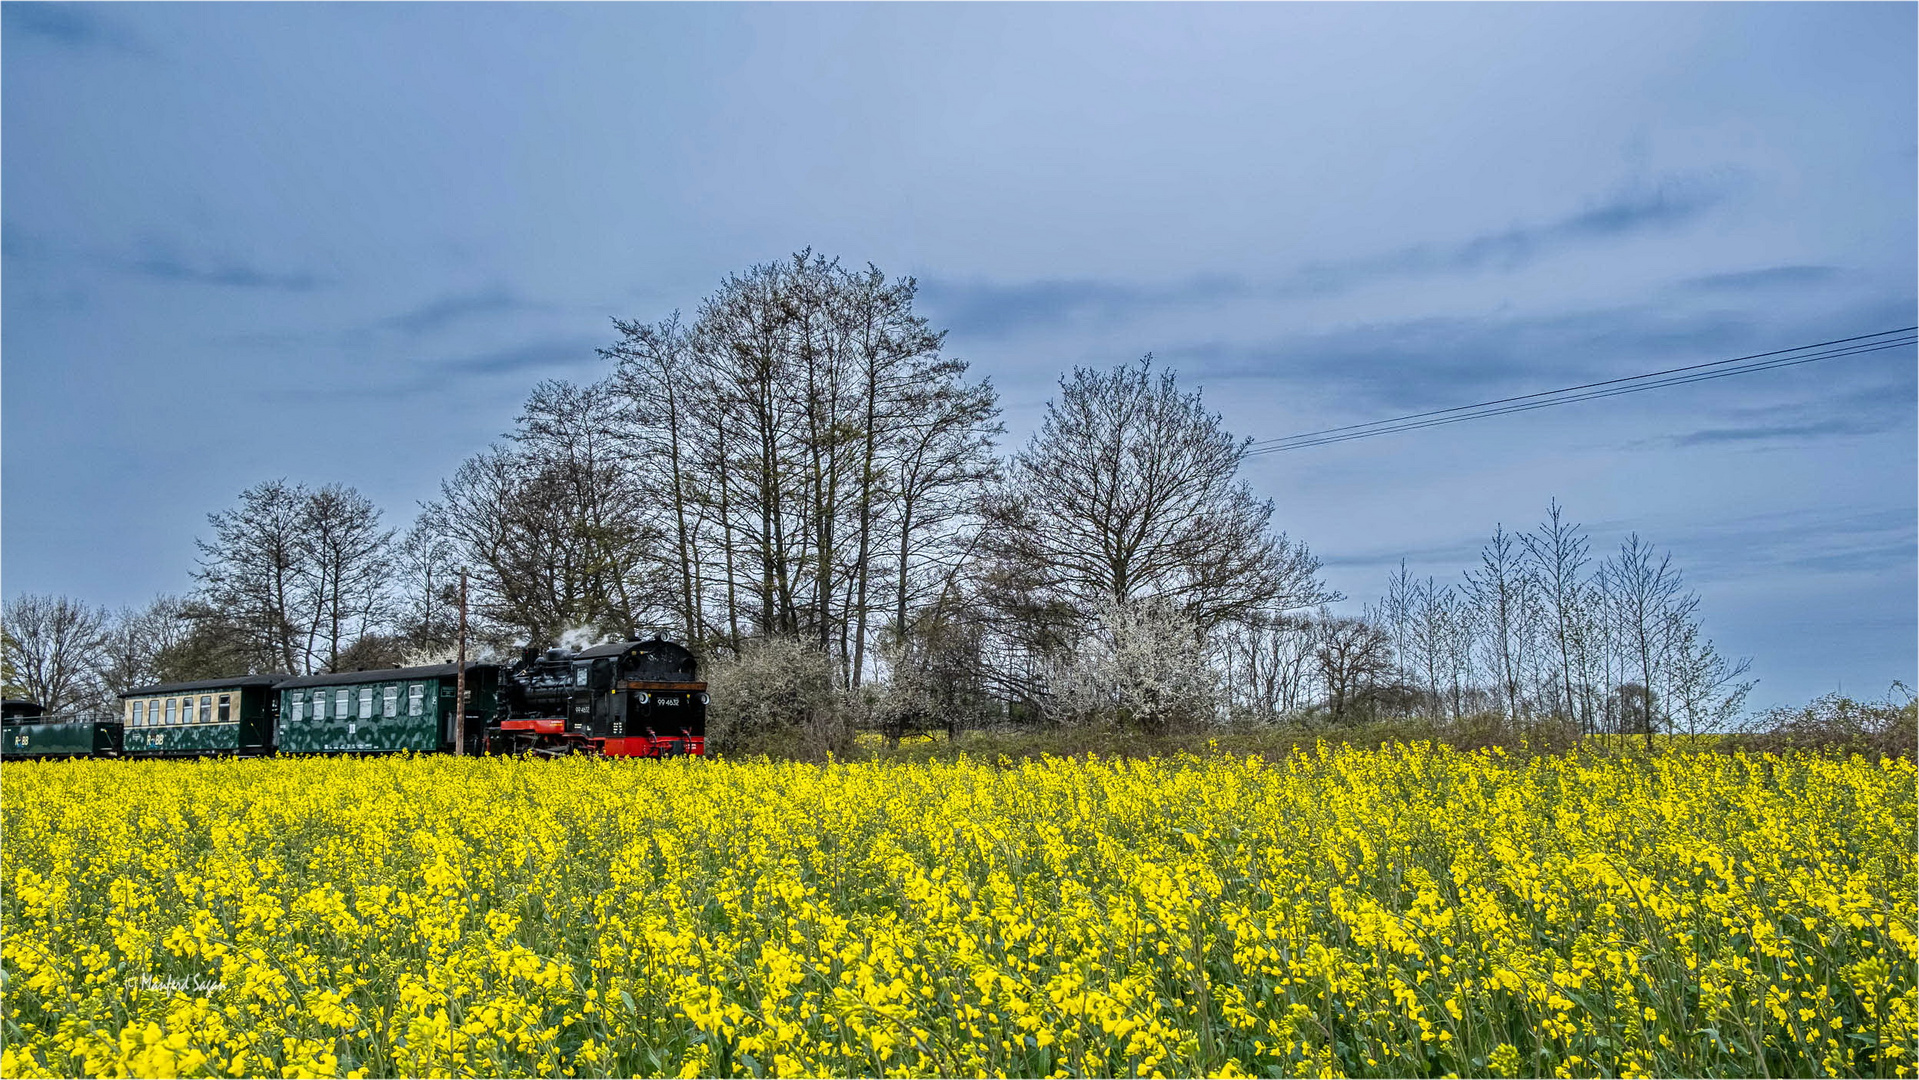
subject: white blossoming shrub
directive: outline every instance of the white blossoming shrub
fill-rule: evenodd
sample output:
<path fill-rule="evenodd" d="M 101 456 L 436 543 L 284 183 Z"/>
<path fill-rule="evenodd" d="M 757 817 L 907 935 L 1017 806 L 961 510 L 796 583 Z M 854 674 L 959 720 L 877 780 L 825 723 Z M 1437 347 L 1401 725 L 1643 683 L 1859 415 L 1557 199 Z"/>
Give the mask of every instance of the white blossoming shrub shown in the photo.
<path fill-rule="evenodd" d="M 1223 698 L 1221 684 L 1197 625 L 1176 603 L 1156 598 L 1102 603 L 1090 630 L 1080 639 L 1076 652 L 1055 670 L 1051 683 L 1050 717 L 1058 723 L 1102 726 L 1158 734 L 1193 728 L 1216 721 Z"/>

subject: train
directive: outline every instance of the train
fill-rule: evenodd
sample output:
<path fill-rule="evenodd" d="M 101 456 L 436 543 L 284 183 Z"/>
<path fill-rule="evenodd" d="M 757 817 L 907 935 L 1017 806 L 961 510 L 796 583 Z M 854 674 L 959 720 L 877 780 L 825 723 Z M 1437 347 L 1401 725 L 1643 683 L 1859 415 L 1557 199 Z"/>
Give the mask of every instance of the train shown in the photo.
<path fill-rule="evenodd" d="M 583 649 L 524 649 L 515 664 L 474 663 L 450 664 L 300 675 L 262 674 L 143 686 L 119 694 L 120 714 L 114 719 L 49 718 L 36 702 L 6 701 L 0 758 L 187 758 L 283 755 L 373 755 L 405 752 L 556 756 L 581 753 L 628 758 L 704 757 L 707 691 L 693 652 L 678 643 L 656 638 L 615 642 Z M 463 683 L 465 701 L 455 706 Z"/>

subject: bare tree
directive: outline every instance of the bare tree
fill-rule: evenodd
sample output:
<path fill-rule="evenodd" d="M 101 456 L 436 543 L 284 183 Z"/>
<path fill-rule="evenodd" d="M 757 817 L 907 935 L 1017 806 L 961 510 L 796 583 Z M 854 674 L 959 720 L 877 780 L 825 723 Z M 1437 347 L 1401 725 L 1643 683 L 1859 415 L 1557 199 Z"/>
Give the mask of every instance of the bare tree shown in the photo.
<path fill-rule="evenodd" d="M 1456 714 L 1459 689 L 1457 674 L 1450 661 L 1451 639 L 1458 616 L 1456 595 L 1450 586 L 1442 587 L 1429 575 L 1424 581 L 1413 583 L 1408 639 L 1414 660 L 1412 678 L 1422 689 L 1431 718 L 1437 719 L 1445 712 L 1447 703 L 1452 702 Z"/>
<path fill-rule="evenodd" d="M 423 513 L 393 549 L 393 567 L 399 595 L 396 601 L 396 628 L 411 658 L 423 661 L 445 656 L 455 640 L 459 561 L 455 544 Z"/>
<path fill-rule="evenodd" d="M 1316 672 L 1316 628 L 1311 619 L 1297 614 L 1275 613 L 1216 628 L 1214 640 L 1224 667 L 1225 684 L 1237 707 L 1260 721 L 1271 722 L 1308 705 Z"/>
<path fill-rule="evenodd" d="M 1750 659 L 1731 661 L 1720 655 L 1693 615 L 1694 605 L 1683 605 L 1671 614 L 1673 621 L 1665 633 L 1670 646 L 1669 709 L 1672 727 L 1689 735 L 1730 731 L 1756 681 L 1742 678 L 1750 667 Z"/>
<path fill-rule="evenodd" d="M 1514 537 L 1498 526 L 1491 541 L 1482 549 L 1479 571 L 1466 573 L 1467 595 L 1483 637 L 1482 646 L 1489 671 L 1495 678 L 1506 714 L 1518 720 L 1523 712 L 1521 694 L 1530 644 L 1530 621 L 1534 615 L 1535 583 L 1524 562 Z"/>
<path fill-rule="evenodd" d="M 677 579 L 678 623 L 687 642 L 699 642 L 704 635 L 697 589 L 700 523 L 694 490 L 695 478 L 691 446 L 702 417 L 692 405 L 699 400 L 690 334 L 677 311 L 655 325 L 615 318 L 612 323 L 622 338 L 612 346 L 599 350 L 601 356 L 617 363 L 613 384 L 628 403 L 630 424 L 627 429 L 633 455 L 638 459 L 638 477 L 673 510 L 674 575 Z"/>
<path fill-rule="evenodd" d="M 1674 614 L 1684 598 L 1682 577 L 1667 554 L 1660 554 L 1634 532 L 1604 566 L 1617 634 L 1640 692 L 1636 696 L 1622 699 L 1634 712 L 1621 718 L 1629 731 L 1643 732 L 1648 750 L 1652 745 L 1652 736 L 1661 723 L 1665 707 L 1660 690 L 1667 674 Z M 1696 597 L 1687 606 L 1689 610 L 1697 604 Z"/>
<path fill-rule="evenodd" d="M 940 354 L 943 336 L 913 311 L 917 283 L 869 268 L 853 271 L 805 251 L 726 279 L 686 327 L 675 316 L 656 324 L 615 321 L 621 339 L 601 353 L 618 364 L 614 385 L 627 404 L 622 418 L 634 470 L 655 504 L 671 510 L 671 535 L 656 551 L 671 580 L 676 621 L 688 636 L 738 652 L 745 636 L 803 635 L 836 659 L 842 685 L 857 685 L 868 675 L 873 641 L 883 626 L 896 639 L 919 607 L 946 595 L 944 583 L 966 548 L 972 490 L 993 471 L 991 440 L 997 408 L 990 385 L 967 381 L 965 363 Z"/>
<path fill-rule="evenodd" d="M 177 597 L 161 595 L 144 609 L 123 608 L 105 627 L 102 640 L 102 681 L 108 699 L 137 686 L 179 680 L 173 679 L 170 664 L 192 636 L 195 628 L 194 610 L 189 602 Z"/>
<path fill-rule="evenodd" d="M 1549 502 L 1547 519 L 1532 533 L 1521 538 L 1529 578 L 1537 583 L 1549 629 L 1556 681 L 1557 714 L 1572 720 L 1580 714 L 1575 700 L 1574 681 L 1583 623 L 1588 614 L 1583 578 L 1589 560 L 1589 543 L 1577 525 L 1564 521 L 1563 509 L 1555 498 Z"/>
<path fill-rule="evenodd" d="M 441 497 L 425 507 L 418 528 L 450 549 L 452 563 L 470 568 L 476 617 L 483 637 L 496 647 L 522 642 L 551 643 L 570 633 L 595 641 L 674 627 L 669 571 L 670 559 L 630 460 L 630 447 L 616 436 L 622 404 L 611 386 L 540 383 L 529 397 L 512 438 L 468 459 L 441 487 Z"/>
<path fill-rule="evenodd" d="M 246 665 L 253 670 L 279 670 L 299 674 L 310 672 L 310 648 L 320 608 L 314 597 L 319 585 L 308 555 L 310 548 L 305 532 L 309 524 L 311 494 L 304 486 L 271 479 L 242 492 L 236 507 L 209 515 L 213 539 L 195 541 L 202 555 L 194 575 L 200 583 L 200 600 L 242 629 L 251 646 Z"/>
<path fill-rule="evenodd" d="M 62 596 L 23 593 L 0 607 L 0 637 L 8 671 L 6 681 L 52 713 L 97 706 L 101 699 L 101 670 L 108 612 Z"/>
<path fill-rule="evenodd" d="M 1003 571 L 1007 591 L 1031 618 L 1050 612 L 1078 624 L 1103 605 L 1148 598 L 1175 603 L 1202 632 L 1263 613 L 1308 607 L 1331 597 L 1317 577 L 1318 563 L 1303 546 L 1270 529 L 1272 503 L 1258 501 L 1237 474 L 1247 446 L 1224 431 L 1218 416 L 1205 410 L 1198 394 L 1182 394 L 1171 371 L 1154 373 L 1149 358 L 1107 371 L 1076 369 L 1047 408 L 1039 432 L 1009 464 L 1006 482 L 992 499 L 985 545 Z"/>
<path fill-rule="evenodd" d="M 1388 632 L 1365 619 L 1324 617 L 1320 622 L 1315 656 L 1328 692 L 1328 706 L 1334 723 L 1344 722 L 1355 708 L 1363 706 L 1379 678 L 1392 671 L 1391 645 Z"/>
<path fill-rule="evenodd" d="M 350 642 L 372 631 L 388 615 L 391 530 L 381 528 L 381 512 L 366 496 L 348 486 L 332 484 L 310 494 L 301 510 L 301 529 L 294 550 L 310 587 L 308 593 L 309 612 L 306 652 L 310 668 L 316 661 L 330 670 L 339 670 L 342 651 Z"/>

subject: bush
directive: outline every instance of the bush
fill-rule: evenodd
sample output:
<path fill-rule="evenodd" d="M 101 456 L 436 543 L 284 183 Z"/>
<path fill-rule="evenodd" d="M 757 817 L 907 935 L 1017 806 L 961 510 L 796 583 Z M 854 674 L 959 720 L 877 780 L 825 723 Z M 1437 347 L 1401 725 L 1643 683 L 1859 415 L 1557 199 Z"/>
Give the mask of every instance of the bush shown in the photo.
<path fill-rule="evenodd" d="M 708 743 L 715 753 L 730 755 L 762 755 L 822 762 L 830 756 L 845 757 L 853 747 L 853 711 L 838 687 L 832 658 L 816 645 L 791 636 L 752 640 L 736 657 L 722 658 L 709 667 Z"/>
<path fill-rule="evenodd" d="M 1133 730 L 1152 737 L 1199 729 L 1216 720 L 1221 695 L 1218 672 L 1205 659 L 1200 633 L 1193 619 L 1170 601 L 1152 599 L 1102 604 L 1096 627 L 1082 638 L 1076 655 L 1054 676 L 1048 718 L 1064 725 L 1122 731 Z"/>
<path fill-rule="evenodd" d="M 1759 715 L 1741 734 L 1723 744 L 1728 748 L 1758 751 L 1809 750 L 1842 754 L 1859 754 L 1869 757 L 1914 757 L 1916 729 L 1919 725 L 1919 702 L 1902 684 L 1894 683 L 1893 693 L 1880 702 L 1861 702 L 1833 692 L 1798 708 L 1778 708 Z M 1904 693 L 1904 702 L 1893 700 L 1894 695 Z"/>

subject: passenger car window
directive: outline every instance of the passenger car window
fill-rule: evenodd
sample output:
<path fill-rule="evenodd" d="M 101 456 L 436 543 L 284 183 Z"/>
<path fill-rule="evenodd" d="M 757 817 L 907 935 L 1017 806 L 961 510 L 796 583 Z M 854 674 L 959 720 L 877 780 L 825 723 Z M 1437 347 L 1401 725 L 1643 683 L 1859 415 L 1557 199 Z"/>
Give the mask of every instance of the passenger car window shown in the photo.
<path fill-rule="evenodd" d="M 180 705 L 180 723 L 185 724 L 195 723 L 194 704 L 192 697 L 181 698 Z"/>
<path fill-rule="evenodd" d="M 220 695 L 218 703 L 218 720 L 223 723 L 231 721 L 231 695 Z"/>
<path fill-rule="evenodd" d="M 133 726 L 144 726 L 144 702 L 137 701 L 132 703 L 131 719 Z"/>
<path fill-rule="evenodd" d="M 213 703 L 211 695 L 200 696 L 198 713 L 201 723 L 212 723 L 214 718 L 212 708 Z"/>
<path fill-rule="evenodd" d="M 385 718 L 394 718 L 398 716 L 398 704 L 399 690 L 398 686 L 389 686 L 384 689 L 384 696 L 382 713 Z"/>
<path fill-rule="evenodd" d="M 169 698 L 165 699 L 164 714 L 164 723 L 170 725 L 175 722 L 176 703 L 174 699 Z"/>
<path fill-rule="evenodd" d="M 312 700 L 312 720 L 323 720 L 327 718 L 326 699 L 326 694 L 324 690 L 314 692 Z"/>
<path fill-rule="evenodd" d="M 413 684 L 409 689 L 408 716 L 423 716 L 424 687 L 418 684 Z"/>
<path fill-rule="evenodd" d="M 350 692 L 345 689 L 338 689 L 334 695 L 334 719 L 339 720 L 348 718 L 350 714 Z"/>
<path fill-rule="evenodd" d="M 373 717 L 374 690 L 370 688 L 363 688 L 359 691 L 358 712 L 359 718 L 368 719 Z"/>

